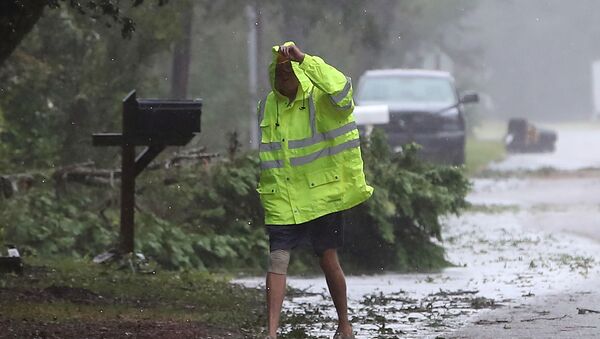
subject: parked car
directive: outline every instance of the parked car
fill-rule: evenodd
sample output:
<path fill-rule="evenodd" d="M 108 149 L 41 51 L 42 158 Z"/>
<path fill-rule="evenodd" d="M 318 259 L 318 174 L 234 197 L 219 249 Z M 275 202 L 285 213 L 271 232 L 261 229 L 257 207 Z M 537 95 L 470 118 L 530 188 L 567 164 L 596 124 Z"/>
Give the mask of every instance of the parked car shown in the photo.
<path fill-rule="evenodd" d="M 361 106 L 376 105 L 387 105 L 389 110 L 389 123 L 375 125 L 374 128 L 380 128 L 386 132 L 391 148 L 395 151 L 400 151 L 402 146 L 407 143 L 416 142 L 422 146 L 420 156 L 433 162 L 459 165 L 465 162 L 465 120 L 463 108 L 463 104 L 478 102 L 480 97 L 475 93 L 466 93 L 461 97 L 456 90 L 455 82 L 450 73 L 441 71 L 396 69 L 370 70 L 361 76 L 355 98 L 356 104 Z"/>
<path fill-rule="evenodd" d="M 526 119 L 518 118 L 509 119 L 507 134 L 505 138 L 505 143 L 507 151 L 515 153 L 528 153 L 551 152 L 555 151 L 555 144 L 557 140 L 557 133 L 554 131 L 540 128 L 527 121 Z"/>

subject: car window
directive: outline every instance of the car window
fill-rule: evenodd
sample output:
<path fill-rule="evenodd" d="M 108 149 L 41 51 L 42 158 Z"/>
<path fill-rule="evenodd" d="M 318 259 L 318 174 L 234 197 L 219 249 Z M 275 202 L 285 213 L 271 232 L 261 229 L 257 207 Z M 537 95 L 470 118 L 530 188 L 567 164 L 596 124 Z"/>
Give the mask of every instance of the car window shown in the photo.
<path fill-rule="evenodd" d="M 435 103 L 453 105 L 457 99 L 451 83 L 448 79 L 433 77 L 401 76 L 374 76 L 364 78 L 360 85 L 359 92 L 357 98 L 360 102 L 366 102 L 370 101 L 377 102 L 406 103 Z"/>

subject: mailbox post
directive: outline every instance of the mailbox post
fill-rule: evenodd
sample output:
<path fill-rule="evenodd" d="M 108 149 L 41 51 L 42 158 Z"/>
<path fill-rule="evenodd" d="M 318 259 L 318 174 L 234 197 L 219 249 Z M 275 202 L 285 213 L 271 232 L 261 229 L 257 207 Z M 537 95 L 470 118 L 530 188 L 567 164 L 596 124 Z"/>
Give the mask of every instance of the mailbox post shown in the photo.
<path fill-rule="evenodd" d="M 134 251 L 134 218 L 135 196 L 135 178 L 168 146 L 184 146 L 200 131 L 200 124 L 202 101 L 198 99 L 194 100 L 173 100 L 137 99 L 135 89 L 123 99 L 122 133 L 99 133 L 92 136 L 94 146 L 120 146 L 122 155 L 121 176 L 121 207 L 120 230 L 120 252 L 129 253 Z M 147 146 L 136 158 L 136 146 Z"/>

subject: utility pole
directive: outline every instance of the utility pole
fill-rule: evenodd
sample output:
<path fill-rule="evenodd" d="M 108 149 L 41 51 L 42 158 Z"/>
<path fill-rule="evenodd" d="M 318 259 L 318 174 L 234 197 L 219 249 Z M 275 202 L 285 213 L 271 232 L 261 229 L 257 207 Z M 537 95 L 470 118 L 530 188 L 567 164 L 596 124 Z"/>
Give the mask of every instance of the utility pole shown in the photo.
<path fill-rule="evenodd" d="M 248 26 L 248 36 L 247 40 L 248 44 L 248 49 L 249 91 L 249 102 L 250 120 L 249 141 L 251 149 L 257 149 L 260 142 L 258 138 L 257 114 L 256 109 L 258 100 L 257 91 L 257 69 L 258 65 L 257 60 L 257 15 L 255 7 L 252 5 L 247 5 L 245 9 Z"/>
<path fill-rule="evenodd" d="M 592 93 L 593 107 L 591 119 L 593 121 L 597 121 L 600 117 L 600 60 L 597 60 L 592 63 L 591 75 L 592 73 Z"/>

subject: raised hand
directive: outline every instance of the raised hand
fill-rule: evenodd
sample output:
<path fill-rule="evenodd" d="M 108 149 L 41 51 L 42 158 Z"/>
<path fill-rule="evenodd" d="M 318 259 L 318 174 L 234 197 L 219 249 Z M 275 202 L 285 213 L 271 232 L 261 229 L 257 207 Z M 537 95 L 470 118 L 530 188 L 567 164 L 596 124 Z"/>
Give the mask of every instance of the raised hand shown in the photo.
<path fill-rule="evenodd" d="M 305 54 L 295 45 L 292 45 L 284 46 L 283 45 L 279 47 L 279 53 L 285 58 L 301 63 L 304 59 Z"/>

